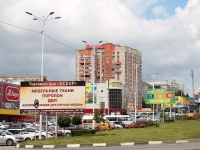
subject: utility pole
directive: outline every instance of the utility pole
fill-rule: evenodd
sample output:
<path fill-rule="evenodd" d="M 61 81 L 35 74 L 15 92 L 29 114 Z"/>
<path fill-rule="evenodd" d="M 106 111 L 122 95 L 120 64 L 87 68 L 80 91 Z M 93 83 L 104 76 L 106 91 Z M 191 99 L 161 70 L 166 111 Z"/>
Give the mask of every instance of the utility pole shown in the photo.
<path fill-rule="evenodd" d="M 191 72 L 192 82 L 193 95 L 193 102 L 195 97 L 194 88 L 194 73 L 192 68 Z"/>

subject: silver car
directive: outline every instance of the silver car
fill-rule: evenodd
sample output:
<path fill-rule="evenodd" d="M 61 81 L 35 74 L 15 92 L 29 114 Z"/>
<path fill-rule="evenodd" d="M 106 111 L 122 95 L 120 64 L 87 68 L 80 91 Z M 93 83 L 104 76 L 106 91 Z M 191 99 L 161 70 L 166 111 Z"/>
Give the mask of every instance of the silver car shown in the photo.
<path fill-rule="evenodd" d="M 17 144 L 19 142 L 23 142 L 24 140 L 24 138 L 22 136 L 18 135 L 14 135 L 10 132 L 6 130 L 0 130 L 0 144 L 8 144 L 6 145 L 11 146 Z"/>

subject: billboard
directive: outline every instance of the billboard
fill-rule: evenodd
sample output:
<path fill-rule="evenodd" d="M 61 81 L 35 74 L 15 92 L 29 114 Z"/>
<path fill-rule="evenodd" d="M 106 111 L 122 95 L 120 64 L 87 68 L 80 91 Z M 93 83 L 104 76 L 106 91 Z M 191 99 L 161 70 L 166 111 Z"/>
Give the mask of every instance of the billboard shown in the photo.
<path fill-rule="evenodd" d="M 195 96 L 194 101 L 196 103 L 200 103 L 200 93 L 196 94 L 195 95 L 194 98 Z"/>
<path fill-rule="evenodd" d="M 176 96 L 175 98 L 175 102 L 173 104 L 166 104 L 164 105 L 167 109 L 168 107 L 169 109 L 170 105 L 172 106 L 170 107 L 177 108 L 184 107 L 184 98 L 181 96 Z"/>
<path fill-rule="evenodd" d="M 175 101 L 175 91 L 171 89 L 147 89 L 145 92 L 145 100 L 146 104 L 173 104 Z"/>
<path fill-rule="evenodd" d="M 4 98 L 4 102 L 17 103 L 19 103 L 20 93 L 20 87 L 16 85 L 17 86 L 15 86 L 11 84 L 5 84 L 7 83 L 3 84 L 4 93 L 3 91 Z"/>
<path fill-rule="evenodd" d="M 83 112 L 85 108 L 85 81 L 23 81 L 22 83 L 21 81 L 20 94 L 20 113 L 23 114 L 34 114 L 36 110 L 37 114 L 64 114 L 67 112 Z M 34 104 L 35 101 L 38 101 L 38 107 L 36 108 Z"/>
<path fill-rule="evenodd" d="M 96 85 L 90 84 L 92 83 L 87 83 L 86 86 L 86 104 L 93 104 L 93 93 L 94 95 L 94 103 L 96 103 L 96 97 L 97 89 Z M 94 93 L 93 91 L 94 88 Z"/>

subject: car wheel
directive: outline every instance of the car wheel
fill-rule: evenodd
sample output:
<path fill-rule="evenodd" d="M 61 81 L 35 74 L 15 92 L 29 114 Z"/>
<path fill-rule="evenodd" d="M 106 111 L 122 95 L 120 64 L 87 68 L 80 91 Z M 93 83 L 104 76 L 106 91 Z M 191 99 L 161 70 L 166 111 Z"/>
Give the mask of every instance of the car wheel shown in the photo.
<path fill-rule="evenodd" d="M 30 138 L 26 138 L 25 141 L 30 141 L 31 139 Z"/>
<path fill-rule="evenodd" d="M 8 146 L 12 146 L 14 143 L 12 139 L 8 139 L 6 142 L 6 143 Z"/>
<path fill-rule="evenodd" d="M 46 136 L 42 135 L 42 139 L 45 139 L 45 137 Z"/>
<path fill-rule="evenodd" d="M 67 133 L 64 135 L 69 136 L 70 136 L 70 133 Z"/>

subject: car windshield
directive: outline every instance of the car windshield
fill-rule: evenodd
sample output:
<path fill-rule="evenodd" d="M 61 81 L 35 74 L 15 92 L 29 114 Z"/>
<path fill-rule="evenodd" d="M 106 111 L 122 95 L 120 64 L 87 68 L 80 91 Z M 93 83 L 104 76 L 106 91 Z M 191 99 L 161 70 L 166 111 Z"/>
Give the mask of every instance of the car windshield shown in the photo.
<path fill-rule="evenodd" d="M 20 131 L 24 134 L 28 134 L 28 131 L 23 129 L 23 130 Z"/>
<path fill-rule="evenodd" d="M 40 131 L 40 129 L 38 128 L 35 129 L 38 131 Z M 45 132 L 44 128 L 43 130 L 42 128 L 42 132 Z"/>
<path fill-rule="evenodd" d="M 11 132 L 4 130 L 5 131 L 2 130 L 3 133 L 7 135 L 13 135 Z"/>

